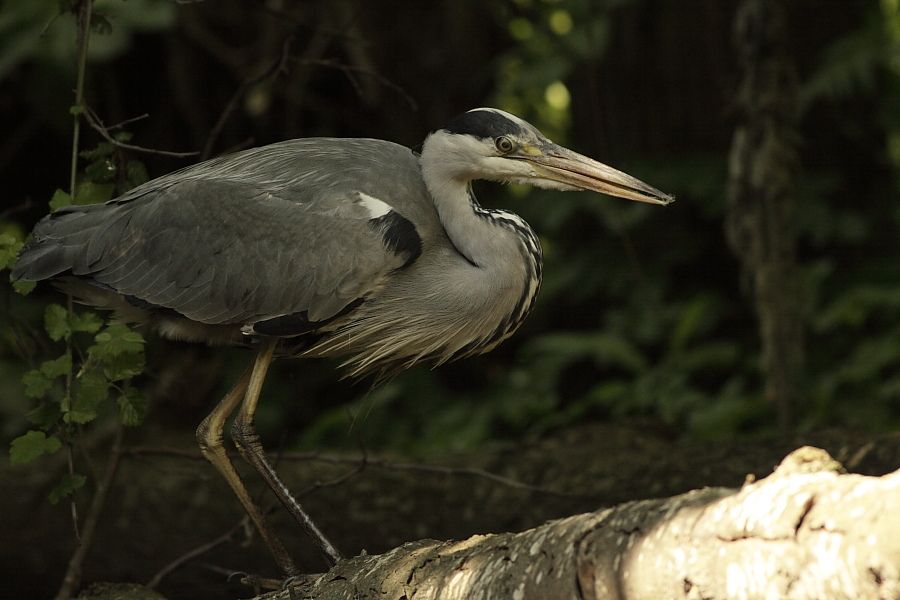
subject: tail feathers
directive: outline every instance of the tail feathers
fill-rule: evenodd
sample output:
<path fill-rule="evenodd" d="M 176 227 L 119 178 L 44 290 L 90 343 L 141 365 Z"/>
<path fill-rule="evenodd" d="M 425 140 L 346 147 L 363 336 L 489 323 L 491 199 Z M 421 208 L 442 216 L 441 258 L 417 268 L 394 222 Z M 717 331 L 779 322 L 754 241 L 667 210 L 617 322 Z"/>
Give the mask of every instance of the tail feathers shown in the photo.
<path fill-rule="evenodd" d="M 93 234 L 104 220 L 101 216 L 101 212 L 108 205 L 94 205 L 74 206 L 61 209 L 43 218 L 35 227 L 30 237 L 22 248 L 18 259 L 12 269 L 11 278 L 15 280 L 42 281 L 73 270 L 76 264 L 83 262 L 83 255 L 88 246 Z"/>

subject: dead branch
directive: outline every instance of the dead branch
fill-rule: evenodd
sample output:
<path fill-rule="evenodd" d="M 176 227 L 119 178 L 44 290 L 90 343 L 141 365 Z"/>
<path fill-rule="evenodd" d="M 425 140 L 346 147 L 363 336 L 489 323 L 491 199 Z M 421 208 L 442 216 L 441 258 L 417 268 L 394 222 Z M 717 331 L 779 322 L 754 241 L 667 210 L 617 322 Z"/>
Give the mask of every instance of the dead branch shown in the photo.
<path fill-rule="evenodd" d="M 115 439 L 103 478 L 98 481 L 91 502 L 77 546 L 69 561 L 66 572 L 59 590 L 56 596 L 56 600 L 68 600 L 79 583 L 83 564 L 87 553 L 92 544 L 95 532 L 105 505 L 108 494 L 116 475 L 120 463 L 123 431 L 122 425 L 116 429 Z"/>
<path fill-rule="evenodd" d="M 415 463 L 394 462 L 386 459 L 363 456 L 359 458 L 324 454 L 313 452 L 284 452 L 279 455 L 279 460 L 290 462 L 317 462 L 329 464 L 338 464 L 357 465 L 347 475 L 339 478 L 342 482 L 346 477 L 360 473 L 364 467 L 370 467 L 393 471 L 410 471 L 452 476 L 462 476 L 482 478 L 510 488 L 552 495 L 571 497 L 576 495 L 526 483 L 478 468 L 468 467 L 456 467 Z M 135 446 L 122 451 L 125 456 L 165 456 L 190 460 L 205 461 L 199 451 L 185 450 L 180 448 Z M 240 454 L 231 451 L 228 455 L 234 459 L 240 459 Z"/>
<path fill-rule="evenodd" d="M 418 105 L 414 98 L 401 86 L 374 70 L 369 68 L 347 64 L 331 59 L 316 59 L 307 58 L 294 60 L 295 63 L 305 66 L 315 66 L 333 69 L 342 72 L 359 97 L 365 96 L 356 78 L 357 75 L 371 79 L 394 92 L 404 100 L 411 110 L 418 110 Z"/>
<path fill-rule="evenodd" d="M 249 517 L 243 516 L 236 524 L 220 535 L 210 541 L 196 547 L 178 557 L 159 570 L 145 585 L 147 588 L 154 589 L 158 586 L 167 575 L 191 561 L 232 540 L 239 531 L 245 530 L 250 526 Z"/>
<path fill-rule="evenodd" d="M 107 127 L 94 111 L 89 107 L 85 106 L 83 114 L 87 123 L 109 143 L 116 147 L 137 152 L 182 158 L 187 157 L 195 156 L 200 153 L 195 151 L 185 152 L 178 152 L 154 149 L 126 143 L 116 139 L 108 132 L 112 129 L 119 127 L 131 121 L 137 120 L 144 117 L 138 117 Z"/>
<path fill-rule="evenodd" d="M 288 588 L 259 596 L 257 600 L 376 598 L 419 598 L 433 600 L 467 598 L 626 600 L 769 598 L 849 600 L 900 598 L 900 470 L 880 478 L 848 474 L 823 450 L 807 447 L 792 452 L 770 476 L 740 489 L 708 488 L 665 499 L 630 502 L 612 508 L 558 520 L 524 532 L 474 536 L 466 540 L 441 542 L 432 540 L 414 541 L 381 555 L 362 555 L 340 562 L 326 574 L 293 582 Z"/>
<path fill-rule="evenodd" d="M 291 51 L 291 46 L 294 41 L 294 36 L 287 36 L 283 42 L 279 56 L 259 74 L 243 81 L 231 97 L 208 135 L 201 157 L 204 160 L 210 157 L 215 144 L 226 122 L 237 108 L 240 101 L 251 88 L 276 77 L 283 72 Z"/>

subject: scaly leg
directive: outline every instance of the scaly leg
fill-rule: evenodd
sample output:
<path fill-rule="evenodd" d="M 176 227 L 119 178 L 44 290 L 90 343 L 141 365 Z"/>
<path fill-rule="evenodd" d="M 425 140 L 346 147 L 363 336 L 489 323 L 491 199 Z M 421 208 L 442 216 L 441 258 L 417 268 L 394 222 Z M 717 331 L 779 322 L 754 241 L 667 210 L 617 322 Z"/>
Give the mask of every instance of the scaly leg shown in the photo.
<path fill-rule="evenodd" d="M 266 340 L 257 357 L 249 382 L 243 404 L 232 426 L 232 439 L 244 458 L 258 471 L 285 507 L 309 536 L 317 543 L 331 566 L 341 559 L 340 554 L 304 511 L 300 505 L 280 479 L 266 457 L 258 435 L 252 423 L 264 379 L 273 357 L 277 339 L 272 338 Z"/>
<path fill-rule="evenodd" d="M 224 477 L 236 495 L 267 545 L 278 566 L 289 576 L 297 575 L 297 570 L 291 558 L 281 542 L 269 527 L 263 515 L 252 499 L 230 460 L 223 445 L 222 434 L 225 422 L 237 406 L 246 391 L 251 378 L 251 372 L 249 368 L 240 378 L 229 393 L 224 397 L 210 414 L 205 418 L 196 431 L 196 435 L 202 454 Z"/>

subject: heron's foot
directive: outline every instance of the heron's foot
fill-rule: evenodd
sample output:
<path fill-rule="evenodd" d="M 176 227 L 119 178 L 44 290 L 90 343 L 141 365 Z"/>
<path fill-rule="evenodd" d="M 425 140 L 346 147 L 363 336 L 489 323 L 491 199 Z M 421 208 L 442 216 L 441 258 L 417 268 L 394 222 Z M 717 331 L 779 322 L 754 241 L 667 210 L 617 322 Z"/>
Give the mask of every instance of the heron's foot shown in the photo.
<path fill-rule="evenodd" d="M 234 572 L 228 576 L 228 581 L 238 580 L 243 585 L 253 589 L 255 594 L 259 595 L 263 590 L 268 591 L 275 591 L 281 588 L 282 580 L 270 577 L 265 577 L 256 574 L 244 572 Z"/>
<path fill-rule="evenodd" d="M 301 585 L 308 585 L 313 583 L 317 579 L 323 575 L 321 574 L 304 574 L 300 575 L 295 575 L 288 577 L 281 581 L 280 590 L 288 590 L 294 586 Z"/>

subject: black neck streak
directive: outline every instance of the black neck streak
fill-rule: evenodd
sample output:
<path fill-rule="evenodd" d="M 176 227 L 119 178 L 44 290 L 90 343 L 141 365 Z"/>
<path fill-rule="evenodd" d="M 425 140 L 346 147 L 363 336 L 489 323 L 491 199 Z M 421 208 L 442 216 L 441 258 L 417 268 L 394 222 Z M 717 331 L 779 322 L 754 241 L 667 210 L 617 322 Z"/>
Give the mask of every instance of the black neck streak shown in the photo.
<path fill-rule="evenodd" d="M 539 239 L 529 225 L 517 215 L 508 211 L 484 208 L 479 204 L 470 183 L 467 189 L 471 208 L 476 215 L 494 225 L 512 231 L 519 241 L 520 250 L 526 266 L 526 275 L 520 296 L 512 310 L 490 334 L 469 344 L 458 352 L 457 356 L 471 355 L 490 348 L 506 339 L 515 332 L 533 308 L 542 280 L 542 250 Z"/>

